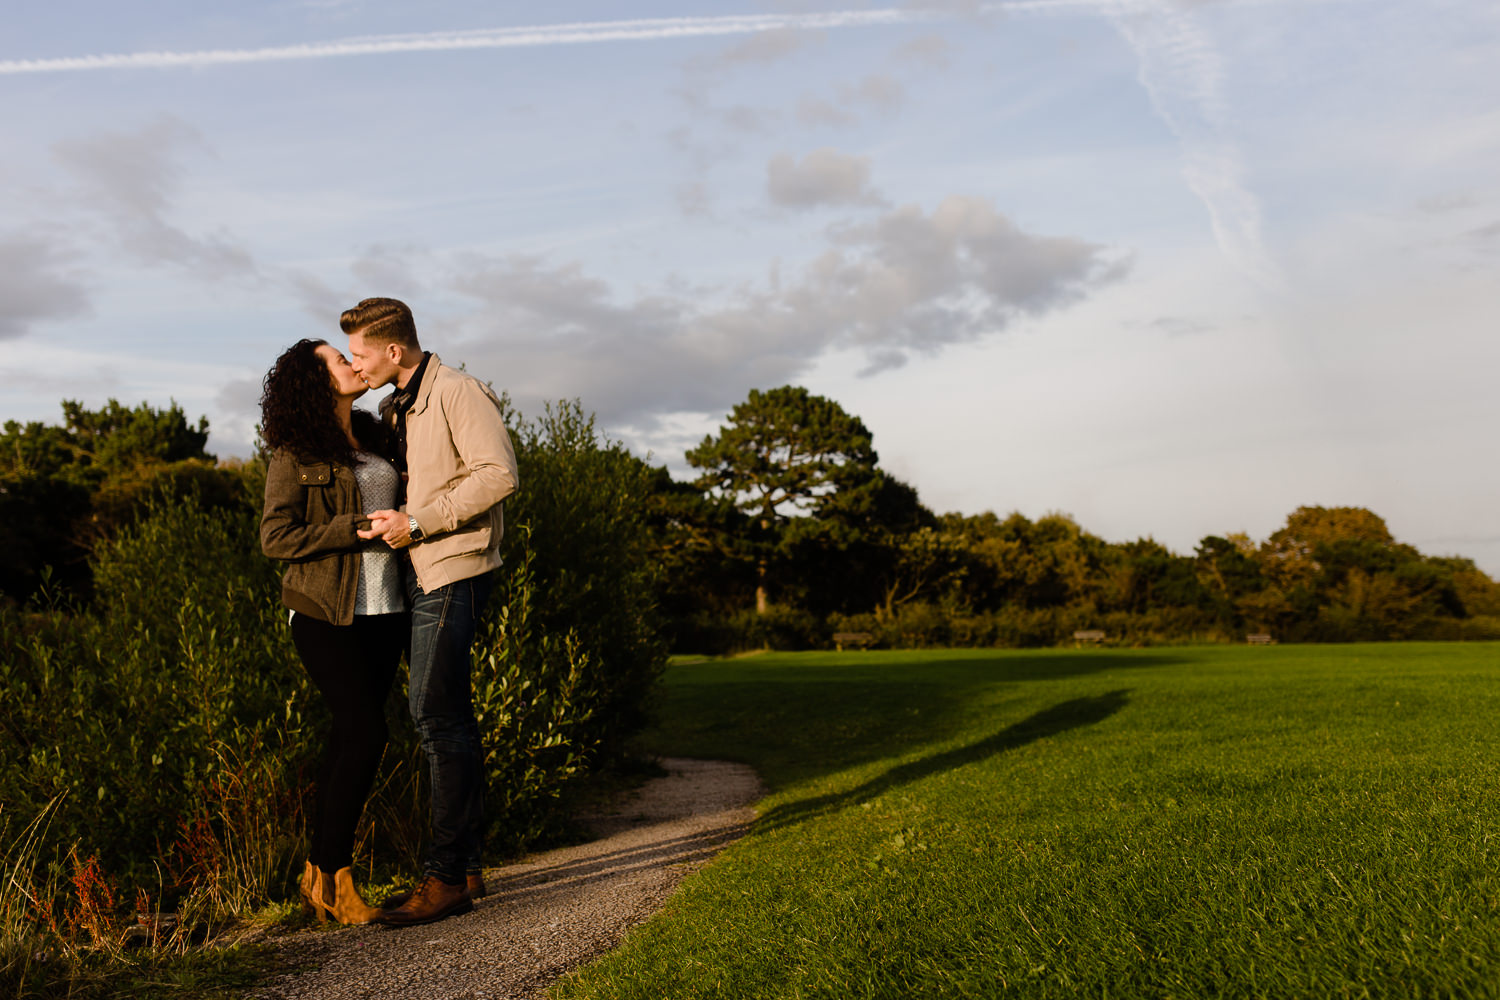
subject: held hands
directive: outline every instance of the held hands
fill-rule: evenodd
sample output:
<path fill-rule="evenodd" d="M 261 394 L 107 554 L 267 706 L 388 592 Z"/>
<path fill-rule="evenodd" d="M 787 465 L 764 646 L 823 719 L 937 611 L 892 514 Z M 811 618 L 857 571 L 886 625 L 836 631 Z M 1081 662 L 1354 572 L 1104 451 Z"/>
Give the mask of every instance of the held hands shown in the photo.
<path fill-rule="evenodd" d="M 368 513 L 370 524 L 369 529 L 358 530 L 357 534 L 361 539 L 370 540 L 378 538 L 383 540 L 393 549 L 402 549 L 412 544 L 408 517 L 405 513 L 393 510 L 381 510 Z"/>

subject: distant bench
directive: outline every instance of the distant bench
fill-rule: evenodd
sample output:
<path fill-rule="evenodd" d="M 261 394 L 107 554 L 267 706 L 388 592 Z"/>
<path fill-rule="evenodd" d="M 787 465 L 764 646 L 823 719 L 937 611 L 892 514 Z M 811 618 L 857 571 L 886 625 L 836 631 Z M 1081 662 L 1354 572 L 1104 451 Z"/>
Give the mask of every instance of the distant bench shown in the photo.
<path fill-rule="evenodd" d="M 1270 634 L 1259 633 L 1255 634 L 1246 634 L 1246 642 L 1251 645 L 1265 645 L 1276 644 L 1274 639 Z"/>
<path fill-rule="evenodd" d="M 839 632 L 832 635 L 837 651 L 843 651 L 845 644 L 863 649 L 874 641 L 873 634 L 866 632 Z"/>
<path fill-rule="evenodd" d="M 1101 630 L 1081 630 L 1073 632 L 1073 637 L 1076 643 L 1080 645 L 1085 644 L 1094 644 L 1103 641 L 1106 637 L 1106 633 Z"/>

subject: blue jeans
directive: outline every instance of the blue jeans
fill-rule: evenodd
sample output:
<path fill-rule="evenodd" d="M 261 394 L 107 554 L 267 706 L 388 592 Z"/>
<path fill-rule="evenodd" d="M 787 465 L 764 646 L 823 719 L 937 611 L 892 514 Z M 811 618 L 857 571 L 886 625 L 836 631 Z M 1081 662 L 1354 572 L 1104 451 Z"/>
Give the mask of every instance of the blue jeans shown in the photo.
<path fill-rule="evenodd" d="M 431 795 L 431 842 L 424 870 L 452 884 L 463 883 L 466 870 L 477 870 L 482 844 L 484 775 L 481 738 L 473 710 L 470 671 L 470 652 L 478 619 L 491 590 L 491 575 L 486 573 L 423 593 L 409 569 L 405 577 L 411 606 L 409 709 L 428 765 Z"/>

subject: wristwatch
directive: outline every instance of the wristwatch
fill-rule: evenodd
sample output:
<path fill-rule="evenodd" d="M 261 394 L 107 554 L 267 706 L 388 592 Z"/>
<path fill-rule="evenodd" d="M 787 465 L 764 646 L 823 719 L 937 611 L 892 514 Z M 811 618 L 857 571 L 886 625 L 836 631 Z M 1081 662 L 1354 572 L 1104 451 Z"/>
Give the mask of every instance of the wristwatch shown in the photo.
<path fill-rule="evenodd" d="M 414 516 L 408 514 L 409 533 L 409 537 L 412 542 L 417 542 L 422 540 L 426 536 Z"/>

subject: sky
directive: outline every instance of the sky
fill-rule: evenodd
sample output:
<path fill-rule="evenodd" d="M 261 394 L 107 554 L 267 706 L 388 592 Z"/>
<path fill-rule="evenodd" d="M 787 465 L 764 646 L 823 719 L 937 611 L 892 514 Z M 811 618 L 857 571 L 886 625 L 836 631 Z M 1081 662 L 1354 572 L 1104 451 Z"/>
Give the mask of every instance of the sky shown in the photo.
<path fill-rule="evenodd" d="M 1500 577 L 1500 463 L 1496 463 L 1500 360 L 1500 6 L 1479 0 L 1036 0 L 825 5 L 777 0 L 708 3 L 277 0 L 234 2 L 57 0 L 9 9 L 0 56 L 0 419 L 61 421 L 60 401 L 176 404 L 211 423 L 210 449 L 223 458 L 252 452 L 261 377 L 282 349 L 309 335 L 344 346 L 336 317 L 364 296 L 396 296 L 412 305 L 424 346 L 508 392 L 525 415 L 559 399 L 578 399 L 611 437 L 687 479 L 685 454 L 754 389 L 794 384 L 835 400 L 870 428 L 881 463 L 938 512 L 1065 513 L 1112 542 L 1150 537 L 1185 555 L 1207 534 L 1270 535 L 1300 505 L 1368 507 L 1424 553 L 1465 556 Z"/>

